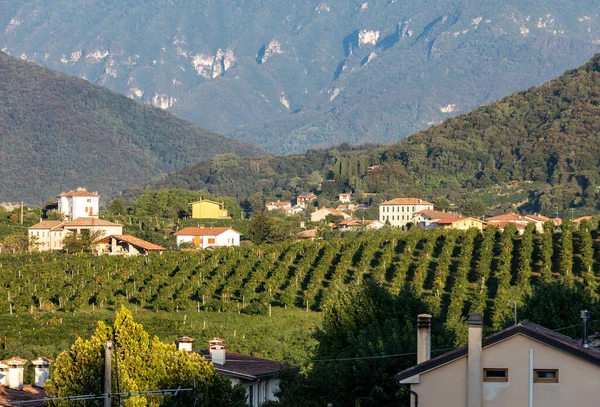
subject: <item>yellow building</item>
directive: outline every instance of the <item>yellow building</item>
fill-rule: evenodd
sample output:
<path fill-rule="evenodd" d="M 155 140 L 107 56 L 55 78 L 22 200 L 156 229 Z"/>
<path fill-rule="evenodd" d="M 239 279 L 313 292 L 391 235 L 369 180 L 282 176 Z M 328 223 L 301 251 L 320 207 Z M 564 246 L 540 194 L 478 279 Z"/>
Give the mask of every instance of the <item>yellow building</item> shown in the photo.
<path fill-rule="evenodd" d="M 439 227 L 445 229 L 453 229 L 466 230 L 470 228 L 475 228 L 479 230 L 483 230 L 484 224 L 482 221 L 474 218 L 449 218 L 438 220 L 435 224 Z"/>
<path fill-rule="evenodd" d="M 199 200 L 201 201 L 194 202 L 190 204 L 192 207 L 192 219 L 230 219 L 227 211 L 224 207 L 223 203 L 216 202 L 208 200 Z"/>

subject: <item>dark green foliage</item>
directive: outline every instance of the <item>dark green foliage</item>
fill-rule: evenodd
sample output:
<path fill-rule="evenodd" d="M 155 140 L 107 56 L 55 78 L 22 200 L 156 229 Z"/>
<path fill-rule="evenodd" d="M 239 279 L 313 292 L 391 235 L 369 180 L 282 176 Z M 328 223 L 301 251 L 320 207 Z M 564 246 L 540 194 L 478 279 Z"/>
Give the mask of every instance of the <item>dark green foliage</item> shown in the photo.
<path fill-rule="evenodd" d="M 587 220 L 582 220 L 579 226 L 581 260 L 585 290 L 587 295 L 591 298 L 596 299 L 598 298 L 597 290 L 598 286 L 594 270 L 594 252 L 593 241 L 591 233 L 591 223 Z"/>
<path fill-rule="evenodd" d="M 83 185 L 104 195 L 117 194 L 120 190 L 199 161 L 209 159 L 220 153 L 235 153 L 241 155 L 260 155 L 259 149 L 196 127 L 160 109 L 137 103 L 130 99 L 93 85 L 86 81 L 61 74 L 9 56 L 0 52 L 0 155 L 2 163 L 0 167 L 0 196 L 7 201 L 24 200 L 38 204 L 68 188 L 74 188 Z"/>
<path fill-rule="evenodd" d="M 374 282 L 366 281 L 347 295 L 341 297 L 335 306 L 324 314 L 323 328 L 317 331 L 315 337 L 318 342 L 314 357 L 315 360 L 324 360 L 379 355 L 390 355 L 416 352 L 416 328 L 415 323 L 417 315 L 427 310 L 427 305 L 411 290 L 405 290 L 395 297 Z M 291 373 L 282 379 L 280 395 L 280 406 L 323 406 L 332 401 L 341 406 L 396 406 L 406 400 L 406 396 L 393 379 L 393 375 L 399 371 L 415 364 L 415 355 L 367 360 L 355 360 L 332 362 L 313 362 L 303 381 L 298 374 Z M 439 348 L 439 325 L 435 324 L 433 349 Z"/>
<path fill-rule="evenodd" d="M 176 187 L 207 190 L 217 194 L 247 198 L 258 192 L 265 197 L 290 199 L 308 184 L 316 171 L 337 185 L 363 192 L 378 193 L 373 203 L 391 196 L 447 197 L 454 205 L 461 205 L 465 213 L 477 216 L 485 214 L 481 191 L 487 192 L 486 200 L 498 202 L 503 189 L 510 192 L 501 203 L 510 204 L 528 200 L 527 209 L 549 214 L 571 207 L 580 207 L 593 212 L 600 204 L 600 196 L 596 188 L 600 175 L 596 157 L 600 156 L 600 117 L 597 113 L 600 79 L 600 54 L 583 66 L 539 87 L 515 94 L 416 134 L 399 143 L 383 146 L 368 146 L 352 147 L 345 145 L 326 150 L 309 150 L 306 154 L 283 157 L 241 158 L 227 167 L 217 166 L 215 162 L 203 162 L 146 185 L 128 191 L 127 195 L 134 196 L 147 188 Z M 360 162 L 378 166 L 370 169 L 360 166 Z"/>
<path fill-rule="evenodd" d="M 528 294 L 531 292 L 531 285 L 530 281 L 532 273 L 531 263 L 533 252 L 533 242 L 535 230 L 535 224 L 529 223 L 526 227 L 521 240 L 521 245 L 519 251 L 519 263 L 517 273 L 517 280 L 516 282 L 517 288 L 520 292 L 520 296 Z"/>
<path fill-rule="evenodd" d="M 553 274 L 553 265 L 552 258 L 554 250 L 553 247 L 553 240 L 554 224 L 550 221 L 548 221 L 543 224 L 543 229 L 541 249 L 542 261 L 542 272 L 541 277 L 543 281 L 547 282 L 551 281 Z"/>
<path fill-rule="evenodd" d="M 496 272 L 497 288 L 492 313 L 492 325 L 494 330 L 498 330 L 506 321 L 510 313 L 511 308 L 508 305 L 508 301 L 512 299 L 517 300 L 514 296 L 516 293 L 511 284 L 511 266 L 513 254 L 513 239 L 517 231 L 514 224 L 508 224 L 501 236 L 499 244 L 500 246 L 500 252 L 498 262 L 498 268 Z"/>

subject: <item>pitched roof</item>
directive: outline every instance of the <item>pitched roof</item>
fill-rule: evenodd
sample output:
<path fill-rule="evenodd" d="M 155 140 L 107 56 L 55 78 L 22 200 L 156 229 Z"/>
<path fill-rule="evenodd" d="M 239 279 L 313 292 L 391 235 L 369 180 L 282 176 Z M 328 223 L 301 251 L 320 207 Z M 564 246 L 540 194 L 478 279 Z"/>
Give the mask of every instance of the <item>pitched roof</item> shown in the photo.
<path fill-rule="evenodd" d="M 186 227 L 174 233 L 175 236 L 217 236 L 229 230 L 230 230 L 240 235 L 242 235 L 241 233 L 229 227 Z"/>
<path fill-rule="evenodd" d="M 225 351 L 225 364 L 214 364 L 215 369 L 220 372 L 225 374 L 244 377 L 250 379 L 255 379 L 263 377 L 270 377 L 275 375 L 285 367 L 285 363 L 255 357 L 235 352 Z M 208 361 L 212 360 L 209 349 L 199 351 Z"/>
<path fill-rule="evenodd" d="M 4 386 L 0 386 L 0 406 L 8 406 L 14 404 L 4 404 L 7 403 L 14 403 L 20 401 L 27 401 L 43 399 L 47 396 L 46 395 L 43 389 L 30 385 L 24 385 L 22 390 L 14 390 Z M 47 401 L 40 401 L 38 402 L 30 402 L 24 403 L 24 405 L 34 407 L 47 406 Z"/>
<path fill-rule="evenodd" d="M 42 364 L 50 364 L 54 361 L 46 357 L 39 357 L 35 359 L 30 362 L 35 365 Z"/>
<path fill-rule="evenodd" d="M 591 347 L 587 349 L 583 347 L 580 340 L 576 340 L 564 335 L 526 320 L 489 336 L 483 339 L 483 348 L 488 347 L 514 336 L 520 334 L 565 352 L 594 364 L 600 367 L 600 349 Z M 418 374 L 424 373 L 468 355 L 468 346 L 463 346 L 432 359 L 402 371 L 395 375 L 395 380 L 400 381 Z"/>
<path fill-rule="evenodd" d="M 579 223 L 584 220 L 591 221 L 593 220 L 593 216 L 584 216 L 582 217 L 571 220 L 573 221 L 570 222 L 575 223 Z"/>
<path fill-rule="evenodd" d="M 444 212 L 433 210 L 424 210 L 417 212 L 413 215 L 416 216 L 420 214 L 424 215 L 430 218 L 431 219 L 440 219 L 455 218 L 459 218 L 463 217 L 458 213 L 452 212 Z"/>
<path fill-rule="evenodd" d="M 531 219 L 527 219 L 529 218 L 513 213 L 509 213 L 511 214 L 503 214 L 496 216 L 490 217 L 485 220 L 488 222 L 509 222 L 520 221 L 531 222 Z"/>
<path fill-rule="evenodd" d="M 192 205 L 196 203 L 200 203 L 207 202 L 213 204 L 219 205 L 220 206 L 224 206 L 224 203 L 214 201 L 210 200 L 206 200 L 200 199 L 202 200 L 192 202 L 187 205 Z"/>
<path fill-rule="evenodd" d="M 314 193 L 310 192 L 304 192 L 299 195 L 298 194 L 298 198 L 303 198 L 316 197 L 316 195 Z"/>
<path fill-rule="evenodd" d="M 552 219 L 545 216 L 537 214 L 532 214 L 534 215 L 525 215 L 525 217 L 531 219 L 535 221 L 541 222 L 545 222 Z"/>
<path fill-rule="evenodd" d="M 418 198 L 396 198 L 391 200 L 383 202 L 379 205 L 433 205 L 433 203 L 428 202 Z"/>
<path fill-rule="evenodd" d="M 267 201 L 266 206 L 291 206 L 291 202 L 289 201 L 278 201 L 276 202 L 268 202 Z"/>
<path fill-rule="evenodd" d="M 147 251 L 165 251 L 169 250 L 163 247 L 144 240 L 130 235 L 120 235 L 116 234 L 104 238 L 98 242 L 109 242 L 110 238 L 114 238 L 118 241 L 121 241 L 143 249 Z"/>
<path fill-rule="evenodd" d="M 466 218 L 445 218 L 437 221 L 434 223 L 441 224 L 452 224 L 460 220 L 468 219 Z"/>
<path fill-rule="evenodd" d="M 181 336 L 176 339 L 176 342 L 181 343 L 191 343 L 195 342 L 195 339 L 187 336 Z"/>
<path fill-rule="evenodd" d="M 89 192 L 85 189 L 81 188 L 76 191 L 71 191 L 64 193 L 60 194 L 59 197 L 99 197 L 99 196 L 97 192 Z"/>
<path fill-rule="evenodd" d="M 63 226 L 66 227 L 89 226 L 92 227 L 112 227 L 110 226 L 118 227 L 122 227 L 122 224 L 118 224 L 108 221 L 102 219 L 94 218 L 81 217 L 71 221 L 65 222 Z"/>
<path fill-rule="evenodd" d="M 24 359 L 18 356 L 16 356 L 11 358 L 10 358 L 3 361 L 3 363 L 9 365 L 13 364 L 14 365 L 23 365 L 27 363 L 29 361 L 26 359 Z"/>
<path fill-rule="evenodd" d="M 506 221 L 502 221 L 504 222 L 492 222 L 491 225 L 495 226 L 500 229 L 504 229 L 504 228 L 509 225 L 513 225 L 517 228 L 515 229 L 525 229 L 526 227 L 526 225 L 519 223 L 510 222 Z"/>
<path fill-rule="evenodd" d="M 46 220 L 27 228 L 30 230 L 63 230 L 62 226 L 65 222 L 64 221 L 56 220 Z"/>
<path fill-rule="evenodd" d="M 316 238 L 317 236 L 317 229 L 309 229 L 300 232 L 296 234 L 296 237 L 300 239 L 309 239 Z"/>

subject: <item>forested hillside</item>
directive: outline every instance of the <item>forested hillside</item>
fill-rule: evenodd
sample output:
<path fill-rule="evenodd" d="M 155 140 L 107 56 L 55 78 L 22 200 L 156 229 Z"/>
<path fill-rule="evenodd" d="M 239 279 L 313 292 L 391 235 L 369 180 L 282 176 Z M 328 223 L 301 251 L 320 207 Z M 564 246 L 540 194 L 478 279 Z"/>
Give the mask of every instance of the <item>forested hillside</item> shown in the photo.
<path fill-rule="evenodd" d="M 279 196 L 286 198 L 307 187 L 378 193 L 387 196 L 411 195 L 432 198 L 444 196 L 456 204 L 473 195 L 492 194 L 503 197 L 514 204 L 526 202 L 525 209 L 550 213 L 567 208 L 598 208 L 600 204 L 600 54 L 587 64 L 541 86 L 509 96 L 497 102 L 476 109 L 471 113 L 457 117 L 391 145 L 352 147 L 345 145 L 326 150 L 310 150 L 306 154 L 285 157 L 238 158 L 232 156 L 194 165 L 158 181 L 130 190 L 127 195 L 133 197 L 148 188 L 175 187 L 206 190 L 218 194 L 234 196 L 244 199 L 256 193 L 269 197 Z"/>
<path fill-rule="evenodd" d="M 258 155 L 262 153 L 259 149 L 196 127 L 160 109 L 144 105 L 80 79 L 70 77 L 0 53 L 0 201 L 25 201 L 38 204 L 65 190 L 85 186 L 104 195 L 115 194 L 142 181 L 176 170 L 193 163 L 211 158 L 217 154 L 231 152 L 240 155 Z"/>
<path fill-rule="evenodd" d="M 7 295 L 0 296 L 0 313 L 22 313 L 38 309 L 73 311 L 112 308 L 121 303 L 150 309 L 171 311 L 224 310 L 266 314 L 268 306 L 283 307 L 319 311 L 330 307 L 340 295 L 369 276 L 395 294 L 408 286 L 425 296 L 433 311 L 441 318 L 445 318 L 447 327 L 457 331 L 457 337 L 462 339 L 462 316 L 469 311 L 483 311 L 490 326 L 499 327 L 513 314 L 506 306 L 508 299 L 522 300 L 534 284 L 543 281 L 559 280 L 568 285 L 582 284 L 590 296 L 597 297 L 598 249 L 598 234 L 585 220 L 575 234 L 569 221 L 564 223 L 562 233 L 554 234 L 551 225 L 541 234 L 535 233 L 533 225 L 529 226 L 523 236 L 518 236 L 513 225 L 500 234 L 492 225 L 482 234 L 476 231 L 381 231 L 323 241 L 286 243 L 210 251 L 177 253 L 135 258 L 95 257 L 59 254 L 14 255 L 0 257 L 0 286 Z"/>
<path fill-rule="evenodd" d="M 3 0 L 0 5 L 0 50 L 107 87 L 142 102 L 164 108 L 200 126 L 232 136 L 276 153 L 304 152 L 308 148 L 325 147 L 342 143 L 393 142 L 445 119 L 533 85 L 537 85 L 585 62 L 600 49 L 600 23 L 597 0 L 468 0 L 430 0 L 426 2 L 379 0 L 273 0 L 251 1 L 225 0 L 207 2 L 177 1 L 88 0 L 82 3 L 65 0 Z"/>

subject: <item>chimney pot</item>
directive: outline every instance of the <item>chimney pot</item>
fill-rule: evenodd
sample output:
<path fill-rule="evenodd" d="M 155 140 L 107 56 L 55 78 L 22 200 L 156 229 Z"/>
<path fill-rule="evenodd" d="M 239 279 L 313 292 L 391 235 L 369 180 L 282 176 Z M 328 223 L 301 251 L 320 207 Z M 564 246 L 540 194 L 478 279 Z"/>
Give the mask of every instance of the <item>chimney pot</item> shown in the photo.
<path fill-rule="evenodd" d="M 417 318 L 417 363 L 422 363 L 430 359 L 431 355 L 431 320 L 432 316 L 428 314 L 420 314 Z"/>
<path fill-rule="evenodd" d="M 214 338 L 208 341 L 209 343 L 209 350 L 213 364 L 224 365 L 226 361 L 226 357 L 225 342 L 223 339 L 218 338 Z"/>
<path fill-rule="evenodd" d="M 483 318 L 481 313 L 470 313 L 468 319 L 468 358 L 467 362 L 468 384 L 467 382 L 468 392 L 467 407 L 482 407 L 483 397 L 483 374 L 482 351 L 482 338 Z"/>
<path fill-rule="evenodd" d="M 589 334 L 589 330 L 590 312 L 587 310 L 581 310 L 580 313 L 580 317 L 582 321 L 582 346 L 585 348 L 590 348 L 588 340 Z"/>

